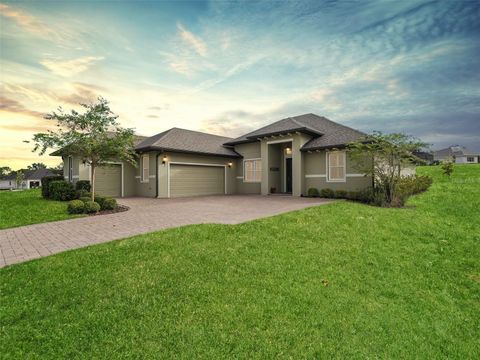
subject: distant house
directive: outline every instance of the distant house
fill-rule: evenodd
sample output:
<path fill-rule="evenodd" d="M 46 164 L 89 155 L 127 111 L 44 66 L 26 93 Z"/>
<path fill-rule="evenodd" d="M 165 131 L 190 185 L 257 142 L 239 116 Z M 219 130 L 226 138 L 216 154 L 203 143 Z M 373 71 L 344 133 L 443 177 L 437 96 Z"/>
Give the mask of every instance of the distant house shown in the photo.
<path fill-rule="evenodd" d="M 424 151 L 416 151 L 418 152 L 414 152 L 414 155 L 420 159 L 424 161 L 428 164 L 430 164 L 434 161 L 434 157 L 433 153 Z"/>
<path fill-rule="evenodd" d="M 4 177 L 0 181 L 0 190 L 11 189 L 9 190 L 18 189 L 29 189 L 41 187 L 41 179 L 46 176 L 52 176 L 56 174 L 47 169 L 38 169 L 36 170 L 21 170 L 24 175 L 24 179 L 21 184 L 17 184 L 16 179 L 16 174 L 14 173 Z"/>
<path fill-rule="evenodd" d="M 447 159 L 454 159 L 455 163 L 462 164 L 480 163 L 480 154 L 472 151 L 462 146 L 458 145 L 454 145 L 447 148 L 436 151 L 435 150 L 433 154 L 434 158 L 434 161 L 443 161 Z"/>

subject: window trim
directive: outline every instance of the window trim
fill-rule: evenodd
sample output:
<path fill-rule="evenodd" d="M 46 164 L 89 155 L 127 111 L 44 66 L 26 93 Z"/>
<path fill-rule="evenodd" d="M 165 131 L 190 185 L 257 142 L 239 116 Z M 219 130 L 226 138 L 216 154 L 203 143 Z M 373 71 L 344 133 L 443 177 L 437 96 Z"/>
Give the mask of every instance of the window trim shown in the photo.
<path fill-rule="evenodd" d="M 262 160 L 261 158 L 251 158 L 249 159 L 244 159 L 243 162 L 243 182 L 246 183 L 261 183 L 263 167 Z M 258 180 L 246 180 L 246 174 L 245 165 L 247 161 L 252 161 L 253 163 L 254 164 L 258 161 L 262 164 L 262 166 L 260 170 L 260 179 Z M 257 172 L 255 164 L 254 166 L 254 174 Z"/>
<path fill-rule="evenodd" d="M 466 159 L 467 162 L 473 162 L 471 163 L 475 162 L 475 157 L 473 156 L 467 156 Z M 472 160 L 469 160 L 470 159 Z"/>
<path fill-rule="evenodd" d="M 68 164 L 67 162 L 68 170 L 68 181 L 71 182 L 73 181 L 73 158 L 72 156 L 68 156 Z"/>
<path fill-rule="evenodd" d="M 346 152 L 343 150 L 337 150 L 333 151 L 326 151 L 326 182 L 332 183 L 336 182 L 338 183 L 342 182 L 346 182 L 347 175 L 346 170 Z M 343 175 L 344 173 L 343 178 L 335 179 L 331 179 L 330 174 L 330 165 L 329 156 L 333 153 L 338 153 L 342 154 L 343 160 L 343 168 L 344 170 Z M 341 166 L 336 166 L 339 167 Z"/>
<path fill-rule="evenodd" d="M 149 161 L 150 163 L 150 157 L 148 153 L 141 155 L 141 165 L 140 182 L 143 183 L 149 183 L 150 167 Z M 147 175 L 145 179 L 145 176 L 145 170 L 147 170 Z M 145 164 L 147 164 L 147 167 L 145 167 Z M 147 159 L 146 163 L 145 160 L 145 159 Z"/>

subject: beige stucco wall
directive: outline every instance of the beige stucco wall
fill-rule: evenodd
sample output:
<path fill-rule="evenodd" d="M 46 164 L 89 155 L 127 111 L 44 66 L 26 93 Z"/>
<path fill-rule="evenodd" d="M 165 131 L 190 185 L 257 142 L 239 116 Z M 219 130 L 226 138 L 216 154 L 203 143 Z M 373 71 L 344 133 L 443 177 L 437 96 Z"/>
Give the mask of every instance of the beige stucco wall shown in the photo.
<path fill-rule="evenodd" d="M 261 158 L 260 142 L 258 140 L 257 142 L 235 145 L 235 151 L 244 157 L 235 161 L 236 167 L 235 166 L 236 172 L 235 180 L 236 186 L 236 193 L 241 194 L 260 194 L 261 190 L 261 183 L 252 183 L 244 182 L 244 177 L 243 170 L 244 172 L 243 163 L 243 159 L 256 159 Z"/>
<path fill-rule="evenodd" d="M 226 169 L 226 184 L 227 194 L 232 194 L 236 193 L 236 176 L 238 163 L 235 158 L 190 154 L 167 152 L 160 155 L 158 159 L 158 170 L 159 174 L 158 183 L 158 197 L 163 198 L 168 197 L 168 170 L 169 164 L 176 163 L 207 164 L 224 165 Z M 166 157 L 166 163 L 162 164 L 164 154 Z M 230 162 L 233 163 L 231 167 L 227 166 Z"/>

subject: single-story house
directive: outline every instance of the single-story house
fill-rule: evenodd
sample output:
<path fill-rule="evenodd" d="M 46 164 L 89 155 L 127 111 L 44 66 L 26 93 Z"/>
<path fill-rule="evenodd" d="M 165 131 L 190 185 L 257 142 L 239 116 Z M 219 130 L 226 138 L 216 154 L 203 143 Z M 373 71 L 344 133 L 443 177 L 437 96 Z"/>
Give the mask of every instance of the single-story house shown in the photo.
<path fill-rule="evenodd" d="M 362 132 L 334 122 L 324 117 L 312 113 L 283 119 L 234 139 L 185 129 L 173 128 L 150 137 L 137 139 L 136 150 L 139 156 L 138 167 L 119 161 L 114 161 L 108 166 L 100 168 L 96 171 L 96 192 L 110 196 L 138 196 L 163 198 L 221 194 L 260 194 L 265 195 L 282 193 L 297 196 L 305 195 L 309 188 L 357 191 L 372 186 L 372 178 L 358 172 L 345 150 L 345 145 L 366 136 Z M 62 156 L 64 163 L 64 179 L 74 182 L 78 180 L 90 180 L 90 167 L 82 162 L 79 156 L 67 156 L 59 149 L 51 155 Z"/>
<path fill-rule="evenodd" d="M 453 159 L 455 163 L 460 164 L 465 164 L 480 163 L 480 154 L 475 152 L 468 149 L 463 146 L 458 145 L 454 145 L 447 148 L 436 151 L 433 152 L 434 157 L 434 161 L 442 161 L 450 159 Z"/>
<path fill-rule="evenodd" d="M 55 174 L 51 171 L 47 169 L 42 168 L 34 170 L 21 170 L 24 175 L 24 180 L 19 184 L 16 183 L 17 175 L 14 173 L 6 176 L 0 179 L 0 189 L 11 189 L 9 190 L 18 189 L 29 189 L 41 187 L 41 179 L 46 176 L 54 176 Z"/>

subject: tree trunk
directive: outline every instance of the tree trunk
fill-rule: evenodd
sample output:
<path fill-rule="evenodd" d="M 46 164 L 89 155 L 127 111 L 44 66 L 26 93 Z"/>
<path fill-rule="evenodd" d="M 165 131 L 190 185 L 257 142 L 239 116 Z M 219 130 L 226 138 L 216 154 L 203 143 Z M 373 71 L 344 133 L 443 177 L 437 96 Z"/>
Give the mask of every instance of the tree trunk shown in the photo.
<path fill-rule="evenodd" d="M 95 173 L 96 169 L 95 165 L 91 164 L 91 201 L 94 201 L 95 191 Z"/>

